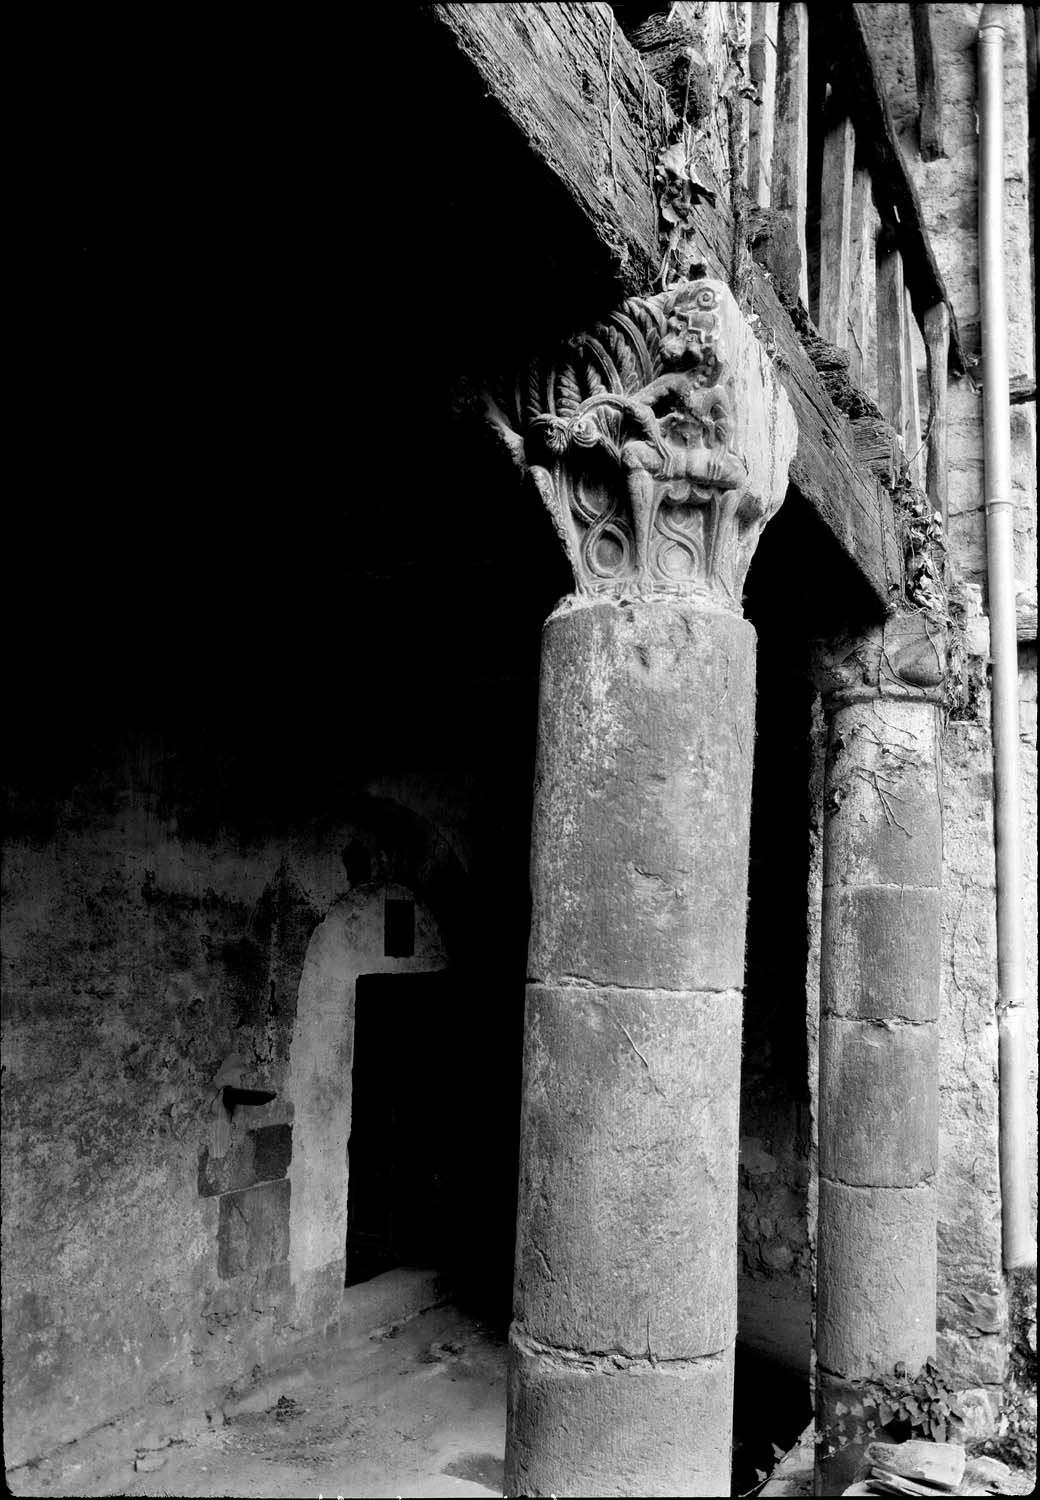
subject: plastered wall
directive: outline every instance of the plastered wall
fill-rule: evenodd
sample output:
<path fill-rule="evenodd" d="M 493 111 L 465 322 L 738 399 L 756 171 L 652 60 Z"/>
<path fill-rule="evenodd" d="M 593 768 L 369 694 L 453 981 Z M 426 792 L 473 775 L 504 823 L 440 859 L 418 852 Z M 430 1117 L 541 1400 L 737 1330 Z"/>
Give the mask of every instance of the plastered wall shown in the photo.
<path fill-rule="evenodd" d="M 56 798 L 14 804 L 4 854 L 3 1288 L 5 1447 L 12 1468 L 88 1433 L 147 1401 L 172 1427 L 218 1406 L 222 1389 L 296 1340 L 321 1331 L 338 1318 L 343 1289 L 354 977 L 360 972 L 438 968 L 446 961 L 440 926 L 426 904 L 417 900 L 414 955 L 390 960 L 382 952 L 385 893 L 408 897 L 417 884 L 457 935 L 463 866 L 451 845 L 428 823 L 388 797 L 369 798 L 364 826 L 334 819 L 248 836 L 197 817 L 201 797 L 171 796 L 162 747 L 135 741 Z M 218 1130 L 220 1081 L 275 1091 L 271 1103 L 241 1108 Z M 456 813 L 454 843 L 465 848 Z"/>

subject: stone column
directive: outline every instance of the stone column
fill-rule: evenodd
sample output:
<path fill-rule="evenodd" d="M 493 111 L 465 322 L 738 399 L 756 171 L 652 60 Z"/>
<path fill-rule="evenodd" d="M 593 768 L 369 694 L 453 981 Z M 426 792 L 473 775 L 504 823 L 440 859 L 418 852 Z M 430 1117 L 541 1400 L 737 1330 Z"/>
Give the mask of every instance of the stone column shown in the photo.
<path fill-rule="evenodd" d="M 913 1378 L 935 1351 L 936 1283 L 936 1195 L 942 854 L 941 721 L 945 665 L 945 632 L 941 619 L 922 612 L 899 618 L 832 654 L 823 679 L 828 725 L 822 926 L 819 1091 L 819 1194 L 816 1321 L 817 1415 L 816 1494 L 837 1494 L 852 1481 L 879 1411 L 864 1383 L 900 1371 Z"/>
<path fill-rule="evenodd" d="M 510 1495 L 715 1495 L 729 1492 L 736 1295 L 736 1210 L 741 1002 L 754 720 L 754 632 L 740 614 L 740 590 L 760 530 L 783 498 L 797 427 L 770 365 L 723 284 L 699 281 L 626 306 L 530 379 L 510 412 L 495 404 L 490 413 L 518 457 L 528 463 L 574 566 L 577 588 L 550 617 L 544 631 L 532 856 L 533 907 L 525 1040 L 520 1190 L 504 1492 Z"/>

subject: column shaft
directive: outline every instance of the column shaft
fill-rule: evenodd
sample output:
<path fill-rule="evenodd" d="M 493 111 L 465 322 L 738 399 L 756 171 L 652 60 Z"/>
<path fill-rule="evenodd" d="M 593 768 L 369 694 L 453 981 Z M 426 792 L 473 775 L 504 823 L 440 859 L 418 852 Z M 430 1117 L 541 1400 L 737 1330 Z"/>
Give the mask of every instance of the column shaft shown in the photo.
<path fill-rule="evenodd" d="M 729 1492 L 736 1301 L 736 1211 L 741 999 L 754 719 L 754 631 L 743 619 L 697 600 L 661 599 L 581 605 L 552 617 L 544 635 L 532 863 L 533 908 L 524 1066 L 522 1150 L 505 1489 L 511 1495 L 714 1495 Z"/>
<path fill-rule="evenodd" d="M 942 854 L 939 709 L 927 698 L 907 695 L 868 694 L 830 704 L 822 926 L 819 1100 L 819 1203 L 817 1285 L 817 1494 L 837 1494 L 855 1477 L 873 1408 L 864 1406 L 861 1381 L 893 1373 L 900 1362 L 912 1377 L 935 1351 L 936 1169 L 938 1130 L 938 1031 Z"/>

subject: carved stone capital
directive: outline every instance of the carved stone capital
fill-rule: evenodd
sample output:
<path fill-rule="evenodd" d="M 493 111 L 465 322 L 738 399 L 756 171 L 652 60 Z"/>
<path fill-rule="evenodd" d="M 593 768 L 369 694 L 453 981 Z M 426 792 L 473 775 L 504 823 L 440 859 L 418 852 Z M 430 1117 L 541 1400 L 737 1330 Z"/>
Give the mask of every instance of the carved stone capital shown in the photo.
<path fill-rule="evenodd" d="M 856 636 L 844 636 L 820 644 L 816 657 L 815 680 L 831 707 L 872 698 L 913 699 L 942 704 L 948 700 L 950 672 L 948 623 L 944 615 L 927 611 L 917 611 L 909 614 L 892 616 L 876 627 Z"/>
<path fill-rule="evenodd" d="M 528 368 L 510 393 L 488 403 L 488 415 L 516 457 L 531 473 L 572 564 L 577 595 L 612 598 L 704 595 L 738 613 L 745 576 L 760 533 L 785 496 L 788 466 L 797 443 L 797 423 L 771 363 L 723 282 L 702 280 L 680 284 L 652 298 L 632 298 L 606 321 L 572 339 L 555 358 Z"/>

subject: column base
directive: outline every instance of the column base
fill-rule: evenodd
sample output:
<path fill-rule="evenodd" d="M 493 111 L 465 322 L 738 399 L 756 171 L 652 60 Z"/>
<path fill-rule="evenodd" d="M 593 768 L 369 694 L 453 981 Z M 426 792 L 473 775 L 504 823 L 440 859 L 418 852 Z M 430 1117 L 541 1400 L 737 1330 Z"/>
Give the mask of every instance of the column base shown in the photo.
<path fill-rule="evenodd" d="M 845 1381 L 818 1368 L 816 1384 L 816 1423 L 817 1443 L 814 1471 L 814 1494 L 821 1496 L 839 1495 L 858 1478 L 868 1443 L 875 1440 L 883 1440 L 886 1434 L 876 1426 L 877 1408 L 864 1403 L 862 1392 L 855 1382 Z"/>

